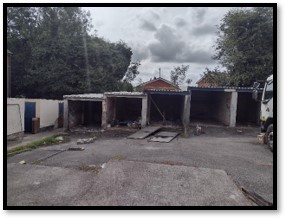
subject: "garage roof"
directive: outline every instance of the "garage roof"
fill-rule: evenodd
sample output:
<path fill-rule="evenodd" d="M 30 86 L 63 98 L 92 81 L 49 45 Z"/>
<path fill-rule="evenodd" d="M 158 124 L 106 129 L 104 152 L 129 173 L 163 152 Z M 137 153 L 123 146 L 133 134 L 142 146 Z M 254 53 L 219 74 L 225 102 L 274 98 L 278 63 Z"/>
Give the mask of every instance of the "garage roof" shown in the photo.
<path fill-rule="evenodd" d="M 103 94 L 101 93 L 92 93 L 88 94 L 81 94 L 65 95 L 63 97 L 64 99 L 68 99 L 81 100 L 99 100 L 97 101 L 103 100 Z"/>

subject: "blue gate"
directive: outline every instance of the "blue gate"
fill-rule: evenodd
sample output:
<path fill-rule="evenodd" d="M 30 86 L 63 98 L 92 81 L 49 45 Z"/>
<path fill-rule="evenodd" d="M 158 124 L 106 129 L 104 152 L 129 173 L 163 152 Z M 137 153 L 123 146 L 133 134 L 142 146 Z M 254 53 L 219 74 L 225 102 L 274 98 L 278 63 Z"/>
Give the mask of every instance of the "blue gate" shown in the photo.
<path fill-rule="evenodd" d="M 25 120 L 24 125 L 25 123 L 24 129 L 25 127 L 25 132 L 30 132 L 31 134 L 32 130 L 32 118 L 34 118 L 36 113 L 36 103 L 34 102 L 25 102 Z"/>

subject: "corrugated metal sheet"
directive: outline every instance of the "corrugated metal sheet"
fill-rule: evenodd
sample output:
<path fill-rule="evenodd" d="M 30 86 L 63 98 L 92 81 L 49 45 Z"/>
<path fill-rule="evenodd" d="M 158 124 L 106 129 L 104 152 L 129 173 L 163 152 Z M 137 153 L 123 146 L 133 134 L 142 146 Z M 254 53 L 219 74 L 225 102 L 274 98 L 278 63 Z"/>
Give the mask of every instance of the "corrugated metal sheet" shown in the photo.
<path fill-rule="evenodd" d="M 190 93 L 190 91 L 173 90 L 161 90 L 153 89 L 149 89 L 144 91 L 145 93 L 154 94 L 168 94 L 173 95 L 171 94 L 178 95 L 189 95 Z"/>
<path fill-rule="evenodd" d="M 221 91 L 234 90 L 238 92 L 251 92 L 253 91 L 253 87 L 238 87 L 222 86 L 218 87 L 210 86 L 206 87 L 194 86 L 190 86 L 189 85 L 188 90 L 192 91 L 193 90 L 210 91 Z M 263 88 L 259 88 L 258 91 L 261 92 L 263 91 Z"/>
<path fill-rule="evenodd" d="M 142 92 L 127 92 L 124 91 L 120 92 L 105 92 L 104 95 L 115 96 L 144 96 L 146 95 Z"/>
<path fill-rule="evenodd" d="M 65 99 L 103 99 L 103 95 L 101 92 L 100 94 L 96 93 L 92 93 L 88 94 L 81 94 L 65 95 L 62 97 Z"/>

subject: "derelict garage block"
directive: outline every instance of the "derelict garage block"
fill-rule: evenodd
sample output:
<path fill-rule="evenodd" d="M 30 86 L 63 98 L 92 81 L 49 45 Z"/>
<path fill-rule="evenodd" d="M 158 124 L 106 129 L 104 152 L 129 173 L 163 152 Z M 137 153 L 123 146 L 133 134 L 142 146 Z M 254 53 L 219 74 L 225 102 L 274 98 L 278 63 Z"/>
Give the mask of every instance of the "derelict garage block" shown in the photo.
<path fill-rule="evenodd" d="M 235 127 L 236 123 L 237 99 L 237 93 L 235 89 L 216 88 L 194 87 L 188 87 L 191 92 L 191 101 L 190 118 L 191 122 L 194 121 L 211 121 L 218 122 L 224 125 L 230 126 L 231 127 Z"/>
<path fill-rule="evenodd" d="M 184 125 L 189 125 L 190 107 L 190 92 L 186 91 L 173 91 L 151 90 L 147 90 L 144 92 L 148 93 L 148 113 L 147 119 L 148 123 L 152 123 L 163 122 L 163 124 L 169 123 L 173 124 Z"/>
<path fill-rule="evenodd" d="M 65 95 L 64 98 L 64 126 L 65 130 L 70 130 L 70 129 L 80 125 L 99 128 L 102 126 L 102 108 L 103 94 L 79 94 L 75 95 Z"/>
<path fill-rule="evenodd" d="M 121 124 L 127 121 L 137 121 L 141 120 L 141 125 L 142 127 L 146 126 L 147 116 L 147 95 L 141 92 L 105 92 L 104 95 L 103 108 L 102 127 L 107 129 L 107 126 L 112 124 L 117 123 Z"/>

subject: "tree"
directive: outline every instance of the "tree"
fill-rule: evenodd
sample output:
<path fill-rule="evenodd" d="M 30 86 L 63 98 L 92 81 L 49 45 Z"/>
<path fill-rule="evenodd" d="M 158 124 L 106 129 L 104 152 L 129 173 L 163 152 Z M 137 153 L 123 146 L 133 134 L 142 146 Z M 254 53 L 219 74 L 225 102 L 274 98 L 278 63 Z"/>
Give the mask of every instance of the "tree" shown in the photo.
<path fill-rule="evenodd" d="M 140 72 L 139 73 L 138 69 L 141 64 L 140 65 L 140 61 L 135 61 L 137 62 L 132 62 L 128 68 L 126 73 L 125 76 L 124 80 L 125 82 L 129 82 L 129 83 L 135 79 L 136 77 Z"/>
<path fill-rule="evenodd" d="M 171 82 L 172 82 L 177 85 L 182 84 L 184 82 L 186 75 L 187 70 L 189 69 L 189 65 L 183 66 L 185 65 L 181 65 L 181 66 L 174 67 L 173 71 L 172 69 L 170 73 Z"/>
<path fill-rule="evenodd" d="M 237 86 L 251 86 L 255 80 L 262 80 L 273 73 L 273 9 L 270 7 L 256 7 L 258 8 L 246 9 L 238 9 L 232 10 L 226 14 L 221 23 L 218 32 L 219 36 L 215 47 L 217 54 L 213 57 L 216 59 L 226 68 L 230 78 L 230 84 Z"/>
<path fill-rule="evenodd" d="M 231 80 L 229 75 L 226 71 L 222 71 L 217 67 L 213 70 L 208 69 L 210 68 L 206 68 L 205 71 L 201 77 L 204 77 L 204 81 L 208 83 L 211 86 L 229 86 L 231 85 L 230 80 Z"/>
<path fill-rule="evenodd" d="M 12 96 L 23 95 L 27 97 L 38 98 L 54 98 L 61 99 L 63 95 L 90 92 L 95 92 L 116 91 L 121 89 L 121 82 L 131 62 L 132 50 L 123 42 L 111 43 L 90 33 L 92 28 L 90 14 L 78 7 L 49 7 L 39 8 L 13 7 L 7 9 L 7 48 L 13 52 L 12 77 Z"/>

